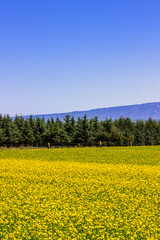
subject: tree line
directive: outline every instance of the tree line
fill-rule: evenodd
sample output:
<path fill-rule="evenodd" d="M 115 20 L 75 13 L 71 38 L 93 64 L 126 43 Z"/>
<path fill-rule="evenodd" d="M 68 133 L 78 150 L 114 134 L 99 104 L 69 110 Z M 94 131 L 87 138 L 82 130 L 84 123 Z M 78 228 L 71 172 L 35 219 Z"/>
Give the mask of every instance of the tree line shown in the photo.
<path fill-rule="evenodd" d="M 125 118 L 121 117 L 119 119 L 113 120 L 111 118 L 103 121 L 99 121 L 97 116 L 91 119 L 87 119 L 86 115 L 82 118 L 79 117 L 77 121 L 72 117 L 68 115 L 65 116 L 64 121 L 59 120 L 58 118 L 55 120 L 52 118 L 45 122 L 44 118 L 38 118 L 34 119 L 31 115 L 28 119 L 25 119 L 21 116 L 16 115 L 14 120 L 8 115 L 0 116 L 0 146 L 2 147 L 6 146 L 7 147 L 30 146 L 35 146 L 39 147 L 52 145 L 50 146 L 127 146 L 134 145 L 132 146 L 151 145 L 160 145 L 160 121 L 158 122 L 150 118 L 146 121 L 141 120 L 133 121 L 129 118 Z"/>

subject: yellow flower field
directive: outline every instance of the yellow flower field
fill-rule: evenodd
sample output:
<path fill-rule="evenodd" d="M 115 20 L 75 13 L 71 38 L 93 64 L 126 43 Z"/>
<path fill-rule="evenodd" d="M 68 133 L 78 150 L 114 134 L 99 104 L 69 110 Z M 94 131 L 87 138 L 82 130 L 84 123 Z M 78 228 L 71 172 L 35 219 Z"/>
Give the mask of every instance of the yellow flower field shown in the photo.
<path fill-rule="evenodd" d="M 0 239 L 80 239 L 160 239 L 160 202 L 160 147 L 154 147 L 100 148 L 85 148 L 38 150 L 0 150 Z"/>

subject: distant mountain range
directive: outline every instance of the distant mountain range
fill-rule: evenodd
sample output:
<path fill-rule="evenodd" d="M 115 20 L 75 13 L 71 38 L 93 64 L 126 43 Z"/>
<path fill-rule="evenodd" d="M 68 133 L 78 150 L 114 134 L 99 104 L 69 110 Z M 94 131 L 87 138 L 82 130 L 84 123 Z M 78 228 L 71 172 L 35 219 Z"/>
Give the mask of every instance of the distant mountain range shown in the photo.
<path fill-rule="evenodd" d="M 63 118 L 68 114 L 72 117 L 73 115 L 76 120 L 77 120 L 78 116 L 82 118 L 86 113 L 88 119 L 90 119 L 96 116 L 97 116 L 99 120 L 104 120 L 107 118 L 118 119 L 122 116 L 123 117 L 128 117 L 132 119 L 133 120 L 141 119 L 146 120 L 150 118 L 157 120 L 160 120 L 160 102 L 155 102 L 151 103 L 148 103 L 132 105 L 114 107 L 106 108 L 102 108 L 89 110 L 83 111 L 78 111 L 63 113 L 46 114 L 42 115 L 33 115 L 34 119 L 35 118 L 39 117 L 40 118 L 44 117 L 45 121 L 52 118 L 52 117 L 56 120 L 57 117 L 61 120 L 63 121 Z M 29 116 L 23 116 L 26 120 Z"/>

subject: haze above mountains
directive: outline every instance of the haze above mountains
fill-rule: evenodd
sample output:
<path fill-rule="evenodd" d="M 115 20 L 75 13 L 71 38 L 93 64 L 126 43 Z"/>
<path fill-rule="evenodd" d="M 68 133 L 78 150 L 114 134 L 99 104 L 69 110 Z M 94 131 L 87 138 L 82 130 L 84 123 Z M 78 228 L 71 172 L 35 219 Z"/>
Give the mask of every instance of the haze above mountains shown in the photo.
<path fill-rule="evenodd" d="M 101 108 L 83 111 L 76 111 L 63 113 L 45 114 L 37 115 L 33 115 L 34 118 L 40 117 L 40 118 L 44 117 L 45 121 L 52 118 L 55 120 L 58 118 L 63 121 L 64 117 L 68 114 L 72 117 L 73 116 L 77 121 L 78 117 L 82 117 L 81 118 L 86 114 L 88 119 L 94 118 L 96 115 L 100 121 L 105 119 L 107 118 L 118 119 L 121 117 L 128 117 L 132 119 L 133 120 L 141 119 L 146 120 L 150 118 L 157 120 L 160 120 L 160 102 L 154 102 L 152 103 L 148 103 L 132 105 L 113 107 L 105 108 Z M 25 119 L 29 117 L 30 116 L 24 116 Z"/>

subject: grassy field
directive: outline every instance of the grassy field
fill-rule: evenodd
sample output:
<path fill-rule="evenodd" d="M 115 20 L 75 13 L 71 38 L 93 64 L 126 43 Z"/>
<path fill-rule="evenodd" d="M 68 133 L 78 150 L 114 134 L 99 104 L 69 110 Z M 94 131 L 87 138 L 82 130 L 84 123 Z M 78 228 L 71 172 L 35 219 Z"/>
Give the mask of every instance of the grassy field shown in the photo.
<path fill-rule="evenodd" d="M 154 147 L 126 147 L 112 148 L 80 148 L 40 150 L 0 150 L 0 239 L 89 239 L 160 239 L 160 211 L 159 207 L 160 191 L 160 146 Z"/>

